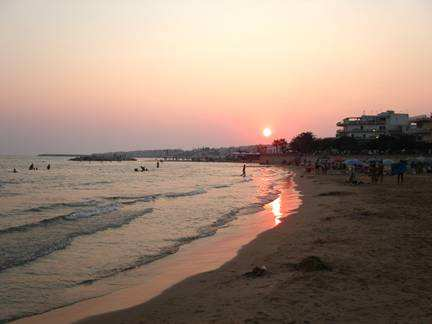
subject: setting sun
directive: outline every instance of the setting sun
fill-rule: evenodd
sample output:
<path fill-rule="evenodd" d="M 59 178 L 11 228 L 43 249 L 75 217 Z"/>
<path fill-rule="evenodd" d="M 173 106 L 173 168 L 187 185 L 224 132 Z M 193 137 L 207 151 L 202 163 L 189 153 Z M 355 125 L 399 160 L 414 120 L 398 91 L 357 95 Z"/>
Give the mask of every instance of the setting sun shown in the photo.
<path fill-rule="evenodd" d="M 272 132 L 270 128 L 265 128 L 262 132 L 263 136 L 268 137 L 272 135 Z"/>

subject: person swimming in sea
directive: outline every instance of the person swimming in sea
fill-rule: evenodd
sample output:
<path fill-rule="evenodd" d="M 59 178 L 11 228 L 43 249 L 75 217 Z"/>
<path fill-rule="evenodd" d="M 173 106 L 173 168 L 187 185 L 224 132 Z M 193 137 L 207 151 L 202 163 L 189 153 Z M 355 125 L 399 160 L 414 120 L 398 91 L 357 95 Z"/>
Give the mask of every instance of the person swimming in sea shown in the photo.
<path fill-rule="evenodd" d="M 15 167 L 13 170 L 13 173 L 18 173 L 18 172 Z"/>
<path fill-rule="evenodd" d="M 29 170 L 35 170 L 34 164 L 32 162 L 30 166 L 29 165 Z"/>

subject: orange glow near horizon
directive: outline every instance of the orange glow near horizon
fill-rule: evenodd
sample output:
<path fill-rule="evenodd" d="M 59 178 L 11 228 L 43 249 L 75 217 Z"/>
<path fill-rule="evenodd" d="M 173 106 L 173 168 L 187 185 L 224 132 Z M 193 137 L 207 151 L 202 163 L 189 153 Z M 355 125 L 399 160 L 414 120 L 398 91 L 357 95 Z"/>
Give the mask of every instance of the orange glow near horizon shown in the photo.
<path fill-rule="evenodd" d="M 432 3 L 425 0 L 350 1 L 346 0 L 219 0 L 149 1 L 123 0 L 85 1 L 53 0 L 39 1 L 0 1 L 0 154 L 55 152 L 89 153 L 122 150 L 235 146 L 257 144 L 271 138 L 262 133 L 263 123 L 277 132 L 277 137 L 289 140 L 302 131 L 312 131 L 319 137 L 335 136 L 336 122 L 347 116 L 375 113 L 389 109 L 416 115 L 430 113 L 432 98 L 429 94 L 432 81 Z"/>

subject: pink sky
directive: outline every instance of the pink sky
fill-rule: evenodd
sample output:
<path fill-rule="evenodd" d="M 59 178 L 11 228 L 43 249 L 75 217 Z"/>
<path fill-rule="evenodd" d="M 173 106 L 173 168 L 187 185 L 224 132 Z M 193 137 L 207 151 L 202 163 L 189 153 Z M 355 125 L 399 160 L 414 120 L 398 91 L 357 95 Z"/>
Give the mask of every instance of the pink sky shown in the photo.
<path fill-rule="evenodd" d="M 301 131 L 310 130 L 319 136 L 334 136 L 336 123 L 342 117 L 391 109 L 412 114 L 430 113 L 432 109 L 432 2 L 426 0 L 400 1 L 344 0 L 232 0 L 228 1 L 194 0 L 175 1 L 101 0 L 27 0 L 11 1 L 0 1 L 0 154 L 21 154 L 47 152 L 92 152 L 160 148 L 190 148 L 204 145 L 219 146 L 265 143 L 260 133 L 264 127 L 271 127 L 275 137 L 290 138 Z"/>

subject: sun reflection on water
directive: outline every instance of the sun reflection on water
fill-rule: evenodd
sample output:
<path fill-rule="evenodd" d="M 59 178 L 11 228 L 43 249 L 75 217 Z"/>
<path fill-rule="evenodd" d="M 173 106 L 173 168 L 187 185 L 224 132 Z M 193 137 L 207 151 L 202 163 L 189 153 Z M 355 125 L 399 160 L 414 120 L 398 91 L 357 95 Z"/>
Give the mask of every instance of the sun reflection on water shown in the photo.
<path fill-rule="evenodd" d="M 276 225 L 280 224 L 282 216 L 281 209 L 281 197 L 279 194 L 279 197 L 277 199 L 270 203 L 271 209 L 272 207 L 272 212 L 274 216 L 275 220 L 275 225 Z"/>

